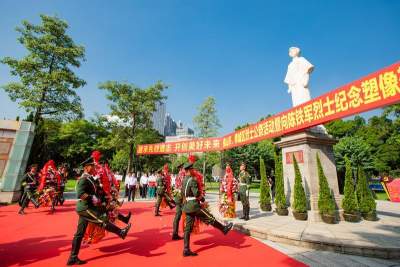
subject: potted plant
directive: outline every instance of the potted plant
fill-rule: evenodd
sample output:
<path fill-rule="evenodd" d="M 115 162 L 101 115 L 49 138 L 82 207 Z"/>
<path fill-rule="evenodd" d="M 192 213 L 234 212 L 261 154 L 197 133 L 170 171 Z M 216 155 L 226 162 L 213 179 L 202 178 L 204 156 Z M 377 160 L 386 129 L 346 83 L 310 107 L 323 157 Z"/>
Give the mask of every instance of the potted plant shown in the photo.
<path fill-rule="evenodd" d="M 376 209 L 376 203 L 374 199 L 371 191 L 369 187 L 368 186 L 367 179 L 364 171 L 363 168 L 359 167 L 358 170 L 358 178 L 356 188 L 357 196 L 359 207 L 362 217 L 366 220 L 371 221 L 375 221 L 377 220 Z"/>
<path fill-rule="evenodd" d="M 274 160 L 275 158 L 275 199 L 276 211 L 278 215 L 282 216 L 286 216 L 288 215 L 288 211 L 286 203 L 286 199 L 284 191 L 284 185 L 282 167 L 282 163 L 280 155 L 279 157 L 275 152 Z"/>
<path fill-rule="evenodd" d="M 263 211 L 270 211 L 272 210 L 271 203 L 270 186 L 267 180 L 266 174 L 266 170 L 264 161 L 260 156 L 260 173 L 261 177 L 260 190 L 260 199 L 259 201 L 260 205 L 260 209 Z"/>
<path fill-rule="evenodd" d="M 350 161 L 346 156 L 345 158 L 345 178 L 344 193 L 344 197 L 342 201 L 343 215 L 345 221 L 352 222 L 358 222 L 360 219 L 359 209 L 357 200 L 357 196 L 355 192 L 354 187 L 352 169 Z"/>
<path fill-rule="evenodd" d="M 322 221 L 329 224 L 334 224 L 336 221 L 336 205 L 330 190 L 328 182 L 323 170 L 321 162 L 318 153 L 317 156 L 317 163 L 319 183 L 318 207 L 321 217 Z"/>
<path fill-rule="evenodd" d="M 293 162 L 295 174 L 294 191 L 294 199 L 292 208 L 295 219 L 300 220 L 307 220 L 308 216 L 307 215 L 307 201 L 303 185 L 302 184 L 302 179 L 298 164 L 294 154 L 293 155 Z"/>

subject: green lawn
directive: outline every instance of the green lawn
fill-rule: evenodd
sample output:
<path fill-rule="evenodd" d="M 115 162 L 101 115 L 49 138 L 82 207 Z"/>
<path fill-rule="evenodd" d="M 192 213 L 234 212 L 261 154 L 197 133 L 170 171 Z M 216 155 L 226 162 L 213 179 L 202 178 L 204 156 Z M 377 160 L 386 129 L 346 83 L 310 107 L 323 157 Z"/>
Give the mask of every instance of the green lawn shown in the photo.
<path fill-rule="evenodd" d="M 375 195 L 376 195 L 376 199 L 379 200 L 389 200 L 387 196 L 386 192 L 376 192 Z"/>
<path fill-rule="evenodd" d="M 206 182 L 206 190 L 210 192 L 214 192 L 219 191 L 219 183 L 217 182 Z M 260 191 L 260 184 L 256 182 L 253 182 L 250 189 L 250 192 L 255 192 L 259 193 Z"/>
<path fill-rule="evenodd" d="M 66 185 L 65 190 L 67 192 L 75 191 L 75 187 L 76 183 L 77 180 L 73 179 L 69 179 L 71 180 L 68 180 Z"/>

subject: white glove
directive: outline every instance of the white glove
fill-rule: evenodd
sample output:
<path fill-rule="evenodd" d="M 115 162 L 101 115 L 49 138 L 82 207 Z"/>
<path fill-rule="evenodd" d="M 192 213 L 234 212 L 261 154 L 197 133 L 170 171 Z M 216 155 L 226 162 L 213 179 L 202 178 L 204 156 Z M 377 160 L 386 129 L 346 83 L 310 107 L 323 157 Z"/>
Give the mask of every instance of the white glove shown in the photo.
<path fill-rule="evenodd" d="M 98 180 L 100 177 L 100 175 L 96 175 L 92 178 L 94 178 L 94 180 Z"/>
<path fill-rule="evenodd" d="M 100 201 L 94 194 L 92 197 L 92 202 L 96 207 L 100 202 Z"/>

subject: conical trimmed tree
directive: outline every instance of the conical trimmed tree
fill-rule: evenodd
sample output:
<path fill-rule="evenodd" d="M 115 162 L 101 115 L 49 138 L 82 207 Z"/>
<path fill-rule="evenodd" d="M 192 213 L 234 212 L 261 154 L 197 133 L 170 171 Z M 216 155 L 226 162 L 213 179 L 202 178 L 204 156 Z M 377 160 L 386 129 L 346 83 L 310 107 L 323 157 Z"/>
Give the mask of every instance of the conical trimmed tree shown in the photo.
<path fill-rule="evenodd" d="M 334 216 L 335 214 L 336 209 L 336 205 L 330 190 L 328 182 L 323 170 L 321 162 L 318 153 L 317 155 L 317 163 L 318 171 L 319 185 L 318 208 L 321 215 L 327 215 Z"/>
<path fill-rule="evenodd" d="M 307 212 L 307 201 L 306 196 L 302 182 L 302 178 L 297 161 L 294 155 L 293 156 L 293 162 L 295 174 L 294 191 L 293 211 L 294 211 L 298 213 L 303 213 Z"/>
<path fill-rule="evenodd" d="M 367 179 L 364 171 L 363 168 L 359 167 L 358 170 L 358 178 L 356 188 L 357 196 L 359 207 L 360 210 L 362 214 L 375 214 L 376 210 L 376 203 L 374 199 L 371 191 L 368 186 Z"/>
<path fill-rule="evenodd" d="M 345 178 L 344 193 L 344 197 L 342 201 L 342 207 L 343 209 L 345 214 L 351 214 L 355 215 L 359 213 L 359 208 L 357 200 L 357 197 L 354 189 L 353 174 L 353 173 L 350 160 L 346 157 L 345 158 Z"/>
<path fill-rule="evenodd" d="M 267 180 L 266 170 L 265 165 L 263 158 L 260 157 L 259 162 L 260 160 L 260 173 L 261 177 L 260 190 L 260 199 L 259 201 L 260 205 L 260 209 L 263 211 L 271 211 L 271 201 L 270 186 Z"/>
<path fill-rule="evenodd" d="M 274 156 L 275 164 L 275 201 L 276 207 L 278 210 L 282 210 L 286 209 L 287 211 L 286 198 L 284 190 L 283 170 L 281 158 L 276 152 Z"/>

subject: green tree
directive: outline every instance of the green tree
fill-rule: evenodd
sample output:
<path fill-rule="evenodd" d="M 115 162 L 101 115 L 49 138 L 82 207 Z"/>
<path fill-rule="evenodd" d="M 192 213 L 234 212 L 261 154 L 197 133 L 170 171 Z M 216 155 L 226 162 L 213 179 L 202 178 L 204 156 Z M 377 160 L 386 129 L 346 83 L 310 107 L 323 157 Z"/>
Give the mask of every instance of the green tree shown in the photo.
<path fill-rule="evenodd" d="M 111 158 L 114 150 L 112 149 L 101 149 L 99 145 L 102 138 L 106 138 L 110 133 L 103 127 L 93 122 L 82 119 L 80 120 L 76 120 L 69 122 L 63 123 L 60 128 L 57 138 L 57 144 L 59 147 L 59 152 L 65 161 L 74 166 L 78 165 L 81 162 L 88 158 L 93 150 L 99 149 L 103 152 L 104 158 Z"/>
<path fill-rule="evenodd" d="M 276 183 L 275 192 L 275 202 L 277 209 L 286 209 L 287 207 L 286 202 L 286 198 L 284 190 L 283 169 L 282 163 L 281 156 L 275 153 L 274 160 L 275 158 L 275 185 Z"/>
<path fill-rule="evenodd" d="M 260 165 L 260 173 L 261 177 L 260 190 L 260 199 L 259 201 L 261 210 L 266 211 L 268 210 L 268 206 L 270 207 L 271 202 L 270 187 L 270 186 L 267 180 L 267 177 L 265 165 L 263 158 L 260 157 L 259 159 Z"/>
<path fill-rule="evenodd" d="M 368 185 L 367 179 L 364 171 L 360 166 L 358 169 L 358 176 L 356 188 L 357 198 L 359 207 L 361 212 L 364 213 L 374 213 L 376 210 L 376 203 L 374 199 L 371 191 Z"/>
<path fill-rule="evenodd" d="M 355 116 L 353 120 L 335 120 L 326 124 L 325 125 L 326 128 L 329 134 L 336 138 L 342 138 L 348 136 L 352 136 L 360 129 L 365 125 L 365 119 L 359 116 Z"/>
<path fill-rule="evenodd" d="M 216 102 L 215 97 L 209 96 L 198 108 L 198 113 L 193 119 L 197 133 L 197 136 L 203 138 L 214 137 L 218 135 L 218 130 L 221 126 L 217 115 Z M 208 153 L 203 153 L 203 176 L 206 177 L 206 173 L 207 157 Z"/>
<path fill-rule="evenodd" d="M 36 127 L 34 142 L 31 148 L 30 157 L 29 155 L 28 165 L 32 164 L 36 164 L 43 165 L 47 161 L 51 159 L 55 160 L 56 163 L 60 162 L 64 160 L 60 152 L 61 148 L 58 142 L 58 138 L 62 122 L 57 120 L 49 119 L 44 119 L 40 121 Z"/>
<path fill-rule="evenodd" d="M 343 137 L 334 147 L 334 151 L 337 167 L 339 171 L 343 171 L 345 168 L 345 157 L 349 158 L 352 163 L 356 166 L 362 166 L 367 169 L 372 169 L 372 162 L 371 149 L 368 143 L 359 137 Z"/>
<path fill-rule="evenodd" d="M 318 153 L 317 156 L 317 166 L 318 170 L 319 186 L 318 204 L 318 208 L 321 214 L 334 216 L 335 215 L 336 205 L 328 183 L 327 179 L 324 173 L 320 159 Z"/>
<path fill-rule="evenodd" d="M 294 155 L 293 156 L 293 162 L 295 175 L 294 190 L 294 194 L 293 209 L 294 211 L 299 213 L 303 213 L 307 212 L 307 201 L 306 196 L 302 182 L 302 178 L 297 161 Z"/>
<path fill-rule="evenodd" d="M 345 166 L 346 172 L 345 176 L 344 197 L 342 201 L 342 207 L 345 213 L 352 214 L 354 214 L 358 213 L 359 209 L 358 205 L 357 198 L 354 188 L 353 171 L 350 160 L 346 157 L 345 158 Z"/>
<path fill-rule="evenodd" d="M 209 96 L 198 108 L 198 113 L 193 119 L 198 136 L 204 138 L 217 136 L 218 130 L 221 126 L 217 115 L 216 102 L 214 97 Z"/>
<path fill-rule="evenodd" d="M 79 68 L 84 58 L 85 51 L 83 47 L 75 44 L 71 37 L 67 34 L 68 24 L 64 21 L 56 17 L 41 15 L 41 25 L 34 25 L 27 21 L 23 21 L 21 27 L 17 27 L 16 31 L 21 34 L 18 40 L 27 50 L 28 54 L 20 60 L 10 57 L 6 57 L 1 60 L 2 63 L 8 65 L 11 70 L 11 75 L 19 77 L 20 81 L 16 82 L 10 82 L 2 87 L 8 94 L 12 101 L 18 101 L 19 105 L 26 110 L 27 113 L 33 113 L 33 120 L 37 125 L 42 116 L 65 119 L 78 118 L 82 116 L 82 108 L 79 97 L 74 90 L 85 85 L 85 81 L 76 76 L 74 72 L 74 68 Z"/>
<path fill-rule="evenodd" d="M 117 121 L 114 125 L 118 131 L 119 142 L 124 142 L 129 148 L 129 157 L 128 170 L 132 171 L 134 163 L 134 154 L 137 144 L 140 144 L 142 140 L 138 137 L 144 137 L 139 135 L 141 131 L 152 128 L 152 124 L 151 119 L 152 115 L 156 110 L 156 104 L 161 102 L 166 98 L 162 92 L 168 87 L 161 82 L 157 82 L 156 84 L 145 89 L 142 89 L 130 83 L 123 83 L 115 81 L 108 81 L 99 85 L 99 88 L 107 92 L 106 96 L 111 102 L 110 106 L 111 110 L 111 115 L 116 116 Z M 149 160 L 151 157 L 147 157 Z"/>
<path fill-rule="evenodd" d="M 264 160 L 267 174 L 271 174 L 274 167 L 274 159 L 275 147 L 271 140 L 264 140 L 257 143 L 234 148 L 224 152 L 223 155 L 224 161 L 230 162 L 233 170 L 238 171 L 241 163 L 242 162 L 246 163 L 247 168 L 250 174 L 254 177 L 260 177 L 259 171 L 259 159 L 261 156 Z"/>

